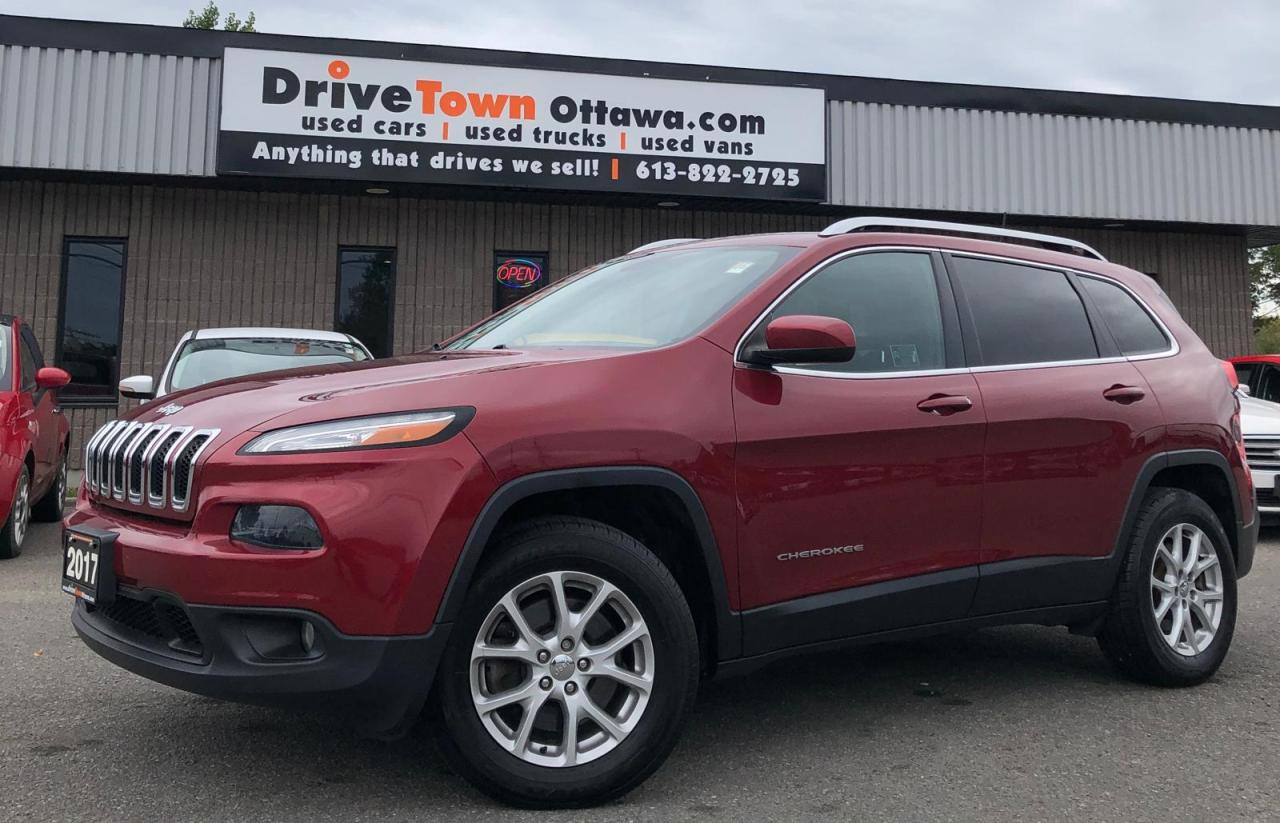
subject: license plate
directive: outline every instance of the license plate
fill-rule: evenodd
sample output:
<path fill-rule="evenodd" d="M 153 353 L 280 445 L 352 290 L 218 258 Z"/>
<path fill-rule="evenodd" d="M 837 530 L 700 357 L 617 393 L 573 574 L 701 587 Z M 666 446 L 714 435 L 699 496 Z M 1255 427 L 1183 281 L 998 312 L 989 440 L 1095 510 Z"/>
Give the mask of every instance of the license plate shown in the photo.
<path fill-rule="evenodd" d="M 72 527 L 64 531 L 61 587 L 64 592 L 93 604 L 104 604 L 114 599 L 115 585 L 113 548 L 116 537 L 115 533 L 82 527 Z"/>

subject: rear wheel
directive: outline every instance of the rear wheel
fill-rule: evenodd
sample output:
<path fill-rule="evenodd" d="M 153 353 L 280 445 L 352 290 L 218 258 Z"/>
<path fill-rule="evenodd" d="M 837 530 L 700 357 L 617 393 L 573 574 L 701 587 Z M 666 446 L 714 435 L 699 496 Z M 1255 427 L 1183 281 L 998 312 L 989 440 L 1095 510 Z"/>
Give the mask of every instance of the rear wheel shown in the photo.
<path fill-rule="evenodd" d="M 60 520 L 63 513 L 67 488 L 68 470 L 68 456 L 64 453 L 61 458 L 53 484 L 46 493 L 32 508 L 32 519 L 41 522 L 54 522 Z"/>
<path fill-rule="evenodd" d="M 19 476 L 9 514 L 0 533 L 0 560 L 20 556 L 30 519 L 30 475 L 24 464 Z"/>
<path fill-rule="evenodd" d="M 1236 618 L 1236 582 L 1234 560 L 1226 534 L 1211 508 L 1199 497 L 1184 490 L 1159 488 L 1148 493 L 1135 525 L 1131 543 L 1118 583 L 1117 594 L 1098 640 L 1104 652 L 1122 671 L 1137 680 L 1163 686 L 1188 686 L 1203 682 L 1218 670 L 1230 646 Z"/>
<path fill-rule="evenodd" d="M 443 751 L 457 770 L 482 790 L 502 801 L 528 807 L 579 806 L 601 802 L 630 791 L 657 768 L 675 745 L 684 716 L 696 693 L 699 649 L 691 614 L 680 588 L 660 560 L 630 536 L 600 523 L 577 518 L 546 518 L 522 527 L 502 540 L 499 559 L 479 576 L 452 633 L 436 686 Z"/>

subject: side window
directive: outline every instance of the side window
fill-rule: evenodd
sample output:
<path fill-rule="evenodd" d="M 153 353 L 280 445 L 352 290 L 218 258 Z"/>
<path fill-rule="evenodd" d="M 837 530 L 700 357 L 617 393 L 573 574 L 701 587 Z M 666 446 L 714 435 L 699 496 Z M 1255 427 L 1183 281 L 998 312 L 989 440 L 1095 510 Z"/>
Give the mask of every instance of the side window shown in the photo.
<path fill-rule="evenodd" d="M 1251 393 L 1256 392 L 1258 387 L 1256 381 L 1256 376 L 1257 366 L 1253 363 L 1235 363 L 1233 365 L 1237 375 L 1238 380 L 1241 385 L 1248 386 Z"/>
<path fill-rule="evenodd" d="M 857 344 L 855 357 L 847 363 L 817 365 L 799 368 L 860 373 L 893 372 L 939 369 L 945 367 L 944 335 L 937 288 L 929 254 L 905 252 L 879 252 L 853 255 L 835 262 L 810 277 L 775 308 L 753 334 L 751 345 L 762 345 L 766 323 L 781 316 L 816 315 L 836 317 L 847 321 L 854 330 Z"/>
<path fill-rule="evenodd" d="M 45 363 L 38 343 L 34 335 L 30 330 L 29 327 L 23 326 L 21 332 L 22 341 L 24 346 L 29 349 L 37 369 L 44 367 Z"/>
<path fill-rule="evenodd" d="M 983 365 L 1007 365 L 1096 359 L 1098 351 L 1083 303 L 1063 272 L 982 259 L 954 257 L 952 263 L 972 318 Z"/>
<path fill-rule="evenodd" d="M 1150 314 L 1124 289 L 1114 284 L 1090 277 L 1079 277 L 1078 280 L 1093 301 L 1123 354 L 1130 356 L 1163 352 L 1170 348 L 1169 341 Z"/>
<path fill-rule="evenodd" d="M 34 392 L 36 388 L 36 372 L 38 368 L 36 357 L 26 338 L 23 334 L 20 341 L 21 381 L 21 390 L 25 392 Z"/>
<path fill-rule="evenodd" d="M 1260 383 L 1255 397 L 1270 402 L 1280 402 L 1280 374 L 1274 366 L 1266 364 L 1261 367 Z"/>

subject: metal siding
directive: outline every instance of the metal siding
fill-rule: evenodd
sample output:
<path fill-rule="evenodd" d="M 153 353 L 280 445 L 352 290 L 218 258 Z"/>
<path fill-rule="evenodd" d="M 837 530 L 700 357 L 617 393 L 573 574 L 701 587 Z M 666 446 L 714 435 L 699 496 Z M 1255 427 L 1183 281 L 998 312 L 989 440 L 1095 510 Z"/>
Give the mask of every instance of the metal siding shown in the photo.
<path fill-rule="evenodd" d="M 1280 179 L 1276 174 L 1280 152 L 1280 131 L 1158 122 L 832 101 L 830 105 L 830 197 L 833 204 L 860 207 L 1245 225 L 1280 225 Z"/>
<path fill-rule="evenodd" d="M 214 174 L 218 102 L 218 59 L 0 45 L 0 166 L 192 176 L 208 176 Z"/>

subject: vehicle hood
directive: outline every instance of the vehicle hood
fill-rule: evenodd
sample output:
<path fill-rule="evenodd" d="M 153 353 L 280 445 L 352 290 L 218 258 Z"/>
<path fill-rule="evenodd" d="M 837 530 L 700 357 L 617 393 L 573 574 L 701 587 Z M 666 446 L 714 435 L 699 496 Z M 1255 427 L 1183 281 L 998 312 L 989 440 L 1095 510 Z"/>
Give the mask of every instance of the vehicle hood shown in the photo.
<path fill-rule="evenodd" d="M 1270 402 L 1243 395 L 1240 399 L 1241 411 L 1241 427 L 1244 437 L 1257 436 L 1280 436 L 1280 404 Z"/>
<path fill-rule="evenodd" d="M 568 361 L 617 354 L 606 350 L 496 351 L 432 352 L 387 359 L 271 372 L 214 383 L 169 394 L 141 406 L 125 417 L 132 420 L 220 430 L 225 435 L 356 416 L 470 405 L 463 383 L 470 377 L 504 371 L 545 368 Z"/>

